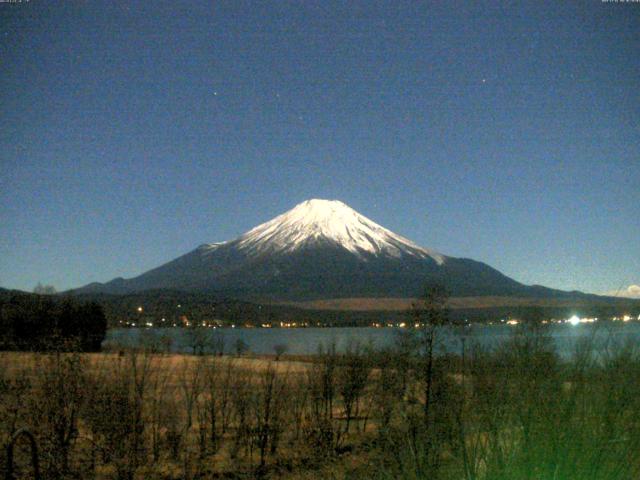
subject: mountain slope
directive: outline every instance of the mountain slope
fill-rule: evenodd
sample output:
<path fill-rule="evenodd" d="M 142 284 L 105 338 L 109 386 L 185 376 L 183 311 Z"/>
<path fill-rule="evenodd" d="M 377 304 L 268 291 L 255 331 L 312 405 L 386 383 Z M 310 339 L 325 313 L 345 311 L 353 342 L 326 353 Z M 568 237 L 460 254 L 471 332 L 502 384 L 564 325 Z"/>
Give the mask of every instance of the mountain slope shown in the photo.
<path fill-rule="evenodd" d="M 75 292 L 80 293 L 96 292 L 121 294 L 156 289 L 171 289 L 187 291 L 207 291 L 243 299 L 301 300 L 359 297 L 413 297 L 419 294 L 427 283 L 438 282 L 448 287 L 453 296 L 511 295 L 539 297 L 565 295 L 570 293 L 538 287 L 525 286 L 483 263 L 468 259 L 449 257 L 422 247 L 382 227 L 339 201 L 309 200 L 298 205 L 286 213 L 256 227 L 232 241 L 204 245 L 168 263 L 128 280 L 119 278 L 105 284 L 90 284 Z"/>

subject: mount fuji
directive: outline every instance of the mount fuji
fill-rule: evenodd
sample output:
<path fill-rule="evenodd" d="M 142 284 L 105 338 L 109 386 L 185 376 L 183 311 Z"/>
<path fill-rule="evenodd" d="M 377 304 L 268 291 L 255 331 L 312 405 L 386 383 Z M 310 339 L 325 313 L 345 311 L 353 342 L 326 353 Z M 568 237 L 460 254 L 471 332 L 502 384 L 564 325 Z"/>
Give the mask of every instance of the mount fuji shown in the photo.
<path fill-rule="evenodd" d="M 131 279 L 118 278 L 104 284 L 92 283 L 73 292 L 123 294 L 160 289 L 167 289 L 191 292 L 209 292 L 234 298 L 249 300 L 295 302 L 355 298 L 412 298 L 421 293 L 427 284 L 435 282 L 445 285 L 454 297 L 512 296 L 523 297 L 560 297 L 571 294 L 538 286 L 526 286 L 504 275 L 486 264 L 469 259 L 450 257 L 423 247 L 377 224 L 339 201 L 312 199 L 299 204 L 290 210 L 230 241 L 202 245 L 190 252 L 165 264 Z"/>

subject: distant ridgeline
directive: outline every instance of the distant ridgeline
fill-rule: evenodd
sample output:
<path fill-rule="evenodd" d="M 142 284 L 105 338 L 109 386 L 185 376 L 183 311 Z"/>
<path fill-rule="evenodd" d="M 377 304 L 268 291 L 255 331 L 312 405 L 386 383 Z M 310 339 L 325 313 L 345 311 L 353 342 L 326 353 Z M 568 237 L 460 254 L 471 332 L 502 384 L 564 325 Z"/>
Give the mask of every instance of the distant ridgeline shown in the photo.
<path fill-rule="evenodd" d="M 160 327 L 213 325 L 226 326 L 255 326 L 270 325 L 276 327 L 283 323 L 295 323 L 299 326 L 369 326 L 376 324 L 404 322 L 410 319 L 410 301 L 404 308 L 400 307 L 394 310 L 383 310 L 372 307 L 365 310 L 333 309 L 320 308 L 313 303 L 303 306 L 264 301 L 260 302 L 242 301 L 211 293 L 168 290 L 152 290 L 143 292 L 120 295 L 99 293 L 74 295 L 78 301 L 95 302 L 102 306 L 110 327 Z M 454 305 L 449 314 L 453 320 L 467 319 L 473 322 L 488 322 L 506 318 L 568 318 L 574 314 L 604 318 L 626 313 L 637 316 L 640 312 L 640 302 L 636 301 L 600 297 L 600 303 L 559 302 L 555 304 L 548 302 L 537 305 L 491 305 L 485 298 L 480 305 Z"/>
<path fill-rule="evenodd" d="M 91 351 L 98 351 L 106 334 L 107 322 L 102 307 L 94 302 L 83 302 L 73 298 L 33 294 L 15 291 L 0 290 L 0 350 L 50 350 L 57 349 Z"/>

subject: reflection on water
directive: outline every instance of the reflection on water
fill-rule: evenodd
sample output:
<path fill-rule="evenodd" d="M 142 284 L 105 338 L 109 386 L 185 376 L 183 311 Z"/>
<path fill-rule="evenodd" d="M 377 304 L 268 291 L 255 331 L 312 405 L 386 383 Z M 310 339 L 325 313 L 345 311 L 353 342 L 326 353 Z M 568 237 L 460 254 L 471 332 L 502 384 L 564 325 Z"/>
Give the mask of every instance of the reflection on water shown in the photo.
<path fill-rule="evenodd" d="M 265 328 L 243 329 L 237 328 L 203 329 L 199 342 L 204 345 L 205 352 L 212 352 L 224 345 L 224 353 L 233 353 L 238 340 L 242 340 L 253 354 L 273 354 L 276 345 L 284 345 L 288 354 L 316 354 L 320 346 L 336 345 L 338 351 L 343 351 L 350 343 L 355 342 L 377 348 L 393 346 L 399 333 L 407 330 L 394 328 L 346 328 Z M 640 339 L 640 322 L 597 322 L 599 323 L 572 325 L 566 324 L 549 326 L 549 332 L 560 354 L 565 357 L 571 355 L 581 339 L 593 339 L 596 350 L 614 349 L 630 342 L 637 343 Z M 103 346 L 114 347 L 118 345 L 131 346 L 154 343 L 161 344 L 163 336 L 165 344 L 169 341 L 173 352 L 191 352 L 193 348 L 194 338 L 189 329 L 175 328 L 166 329 L 110 329 Z M 475 325 L 460 331 L 443 331 L 441 347 L 442 351 L 459 352 L 461 343 L 461 331 L 468 346 L 476 343 L 489 348 L 497 346 L 511 336 L 517 327 L 506 325 Z"/>

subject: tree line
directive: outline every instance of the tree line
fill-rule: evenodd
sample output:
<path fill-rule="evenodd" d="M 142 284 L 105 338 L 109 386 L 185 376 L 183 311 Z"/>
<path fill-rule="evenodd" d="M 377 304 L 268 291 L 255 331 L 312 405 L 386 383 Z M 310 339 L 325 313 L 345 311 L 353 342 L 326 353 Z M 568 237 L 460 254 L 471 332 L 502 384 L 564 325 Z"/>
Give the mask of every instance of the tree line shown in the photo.
<path fill-rule="evenodd" d="M 83 302 L 67 297 L 60 298 L 49 295 L 43 295 L 11 292 L 0 297 L 0 350 L 22 350 L 39 351 L 63 348 L 84 351 L 99 351 L 106 334 L 107 323 L 102 307 L 95 302 Z"/>

